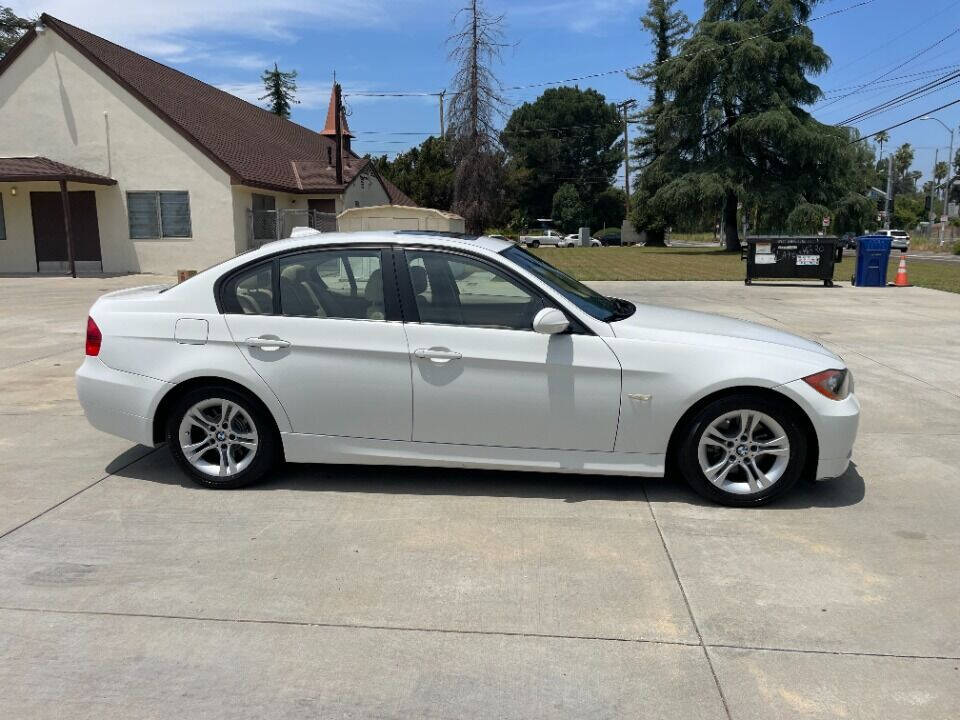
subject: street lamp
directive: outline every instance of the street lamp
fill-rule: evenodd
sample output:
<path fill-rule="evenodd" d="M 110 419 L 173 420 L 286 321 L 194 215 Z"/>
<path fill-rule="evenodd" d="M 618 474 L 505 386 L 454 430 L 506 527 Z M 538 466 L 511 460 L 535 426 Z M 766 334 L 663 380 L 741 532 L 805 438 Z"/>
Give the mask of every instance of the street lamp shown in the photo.
<path fill-rule="evenodd" d="M 919 120 L 933 120 L 941 124 L 950 134 L 950 146 L 948 158 L 948 169 L 947 184 L 944 192 L 943 201 L 943 205 L 941 212 L 939 238 L 939 246 L 942 247 L 944 243 L 944 227 L 943 216 L 946 212 L 947 204 L 949 200 L 949 195 L 951 184 L 950 182 L 953 176 L 953 165 L 954 161 L 953 152 L 954 130 L 939 119 L 931 116 L 923 116 Z M 936 183 L 936 177 L 932 178 L 934 186 Z"/>

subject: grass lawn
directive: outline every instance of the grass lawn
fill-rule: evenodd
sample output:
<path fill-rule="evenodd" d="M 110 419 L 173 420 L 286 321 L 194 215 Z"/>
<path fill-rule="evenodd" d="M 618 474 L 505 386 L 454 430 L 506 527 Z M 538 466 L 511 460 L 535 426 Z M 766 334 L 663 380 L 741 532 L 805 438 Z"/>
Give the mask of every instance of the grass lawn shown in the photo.
<path fill-rule="evenodd" d="M 534 251 L 550 263 L 581 280 L 744 280 L 746 268 L 738 253 L 729 253 L 713 247 L 690 248 L 605 247 L 601 248 L 540 248 Z M 960 293 L 960 263 L 908 261 L 909 282 L 918 286 Z M 835 280 L 849 282 L 855 267 L 854 257 L 845 257 L 842 263 L 835 266 Z M 899 261 L 899 253 L 892 254 L 887 278 L 890 283 L 894 279 Z"/>

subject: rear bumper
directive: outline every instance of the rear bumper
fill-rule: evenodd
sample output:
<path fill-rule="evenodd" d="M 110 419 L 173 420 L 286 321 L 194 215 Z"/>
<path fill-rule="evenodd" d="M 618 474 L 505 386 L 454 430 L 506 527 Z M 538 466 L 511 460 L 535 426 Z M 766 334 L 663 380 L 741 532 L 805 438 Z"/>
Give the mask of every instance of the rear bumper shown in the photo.
<path fill-rule="evenodd" d="M 156 405 L 155 400 L 169 388 L 169 384 L 153 378 L 111 369 L 98 358 L 87 356 L 75 375 L 78 398 L 88 420 L 98 430 L 149 446 L 153 446 L 153 409 Z"/>
<path fill-rule="evenodd" d="M 829 399 L 819 393 L 802 380 L 797 380 L 776 388 L 792 398 L 806 411 L 816 431 L 819 448 L 816 479 L 826 479 L 840 476 L 846 471 L 851 459 L 853 446 L 859 425 L 860 403 L 852 392 L 846 399 L 839 401 Z"/>

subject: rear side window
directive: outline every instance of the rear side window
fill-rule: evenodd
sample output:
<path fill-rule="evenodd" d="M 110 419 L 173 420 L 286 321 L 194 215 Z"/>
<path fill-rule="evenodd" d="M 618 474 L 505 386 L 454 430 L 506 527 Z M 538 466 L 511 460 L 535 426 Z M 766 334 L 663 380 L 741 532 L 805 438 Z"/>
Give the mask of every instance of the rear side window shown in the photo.
<path fill-rule="evenodd" d="M 305 317 L 377 320 L 385 320 L 384 282 L 381 264 L 381 252 L 377 250 L 354 249 L 344 250 L 337 249 L 297 254 L 280 259 L 280 277 L 281 311 L 283 315 Z"/>
<path fill-rule="evenodd" d="M 245 269 L 231 276 L 224 284 L 221 290 L 221 302 L 224 313 L 235 314 L 269 315 L 275 313 L 275 307 L 273 274 L 274 262 L 269 261 Z"/>

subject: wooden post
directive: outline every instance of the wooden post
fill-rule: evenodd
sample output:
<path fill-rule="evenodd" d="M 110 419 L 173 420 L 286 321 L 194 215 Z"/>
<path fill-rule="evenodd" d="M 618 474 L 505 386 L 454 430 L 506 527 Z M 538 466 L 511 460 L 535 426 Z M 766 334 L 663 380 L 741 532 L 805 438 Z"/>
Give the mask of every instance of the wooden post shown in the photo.
<path fill-rule="evenodd" d="M 63 211 L 65 231 L 67 243 L 68 258 L 70 274 L 73 278 L 77 278 L 75 255 L 75 250 L 74 239 L 72 229 L 70 203 L 66 180 L 59 181 Z"/>
<path fill-rule="evenodd" d="M 338 185 L 343 185 L 343 148 L 342 125 L 341 117 L 342 115 L 341 86 L 336 82 L 334 86 L 335 110 L 335 134 L 336 156 L 336 181 Z"/>

